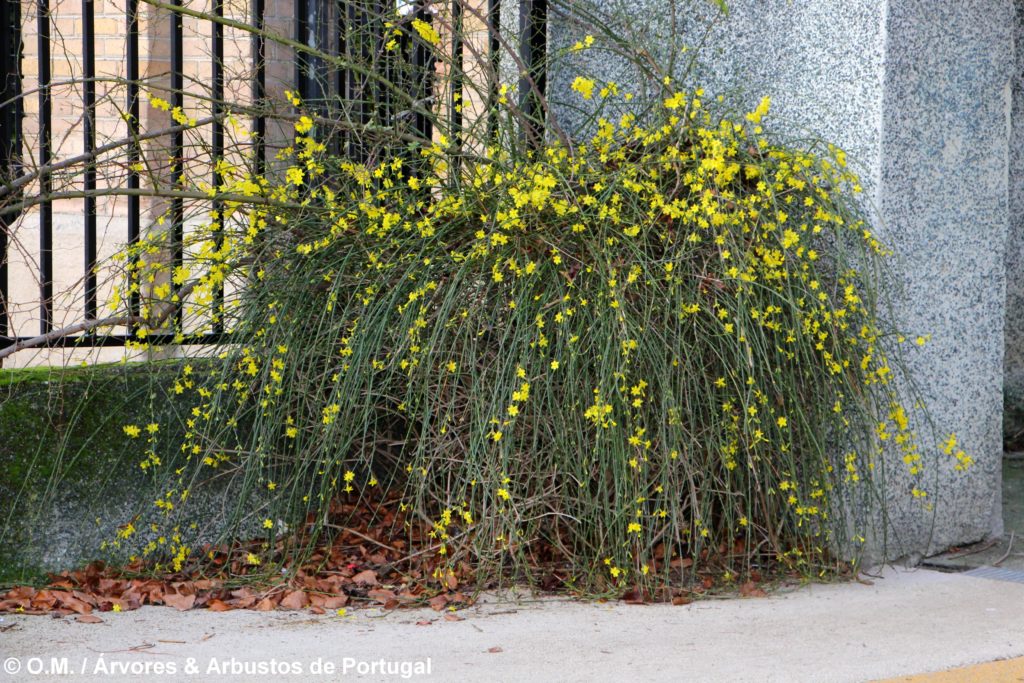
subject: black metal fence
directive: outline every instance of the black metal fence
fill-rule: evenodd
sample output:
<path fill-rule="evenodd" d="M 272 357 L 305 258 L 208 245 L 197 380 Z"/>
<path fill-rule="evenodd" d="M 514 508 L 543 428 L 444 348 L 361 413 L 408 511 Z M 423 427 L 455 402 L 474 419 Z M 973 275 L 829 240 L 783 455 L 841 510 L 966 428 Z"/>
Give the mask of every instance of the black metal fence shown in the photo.
<path fill-rule="evenodd" d="M 0 289 L 0 352 L 11 347 L 122 346 L 136 338 L 130 329 L 122 334 L 98 334 L 87 325 L 98 316 L 96 165 L 85 163 L 82 179 L 82 224 L 84 246 L 82 326 L 54 328 L 53 199 L 53 81 L 51 77 L 51 0 L 34 0 L 38 73 L 23 73 L 22 0 L 0 0 Z M 427 0 L 370 0 L 294 0 L 294 90 L 325 118 L 335 113 L 331 103 L 345 102 L 359 124 L 397 115 L 396 105 L 362 73 L 349 69 L 332 69 L 320 53 L 347 55 L 360 50 L 362 59 L 373 60 L 374 41 L 352 36 L 374 35 L 378 44 L 384 40 L 384 25 L 370 25 L 389 11 L 399 9 L 405 18 L 430 22 L 440 4 Z M 517 0 L 519 55 L 511 73 L 518 71 L 523 136 L 539 137 L 545 83 L 548 0 Z M 12 225 L 25 220 L 14 207 L 34 204 L 38 215 L 39 336 L 17 335 L 11 326 L 8 267 Z M 385 70 L 419 106 L 405 109 L 417 134 L 429 140 L 433 135 L 431 109 L 440 106 L 434 82 L 433 51 L 411 31 L 401 31 L 399 59 L 412 68 Z M 81 134 L 86 157 L 96 154 L 96 41 L 94 0 L 81 0 Z M 207 17 L 212 75 L 211 153 L 216 160 L 224 155 L 225 26 L 238 26 L 224 20 L 224 0 L 214 0 L 212 16 Z M 125 137 L 138 141 L 140 134 L 140 0 L 126 0 Z M 185 107 L 183 15 L 191 13 L 181 0 L 141 0 L 169 12 L 170 106 Z M 467 0 L 444 0 L 450 3 L 452 66 L 448 123 L 456 145 L 461 144 L 463 118 L 454 93 L 461 93 L 464 75 L 462 25 L 469 4 Z M 267 99 L 267 63 L 266 0 L 250 0 L 251 94 L 255 112 Z M 128 145 L 125 184 L 117 191 L 127 199 L 127 244 L 137 244 L 144 229 L 140 201 L 145 194 L 138 168 L 141 152 L 138 142 Z M 501 0 L 486 0 L 486 7 L 472 7 L 486 19 L 488 61 L 496 74 L 503 45 Z M 171 267 L 184 263 L 184 201 L 178 196 L 170 201 Z M 23 134 L 24 98 L 34 93 L 38 100 L 36 149 L 25 151 Z M 267 117 L 256 114 L 251 123 L 258 171 L 267 168 Z M 186 155 L 183 125 L 172 128 L 170 146 L 172 168 L 180 168 Z M 331 151 L 365 162 L 360 144 L 341 135 L 330 140 Z M 223 322 L 216 322 L 211 330 L 184 338 L 188 344 L 224 341 Z M 181 336 L 149 333 L 145 341 L 157 345 L 181 342 Z M 489 88 L 488 120 L 491 127 L 498 94 L 497 77 Z M 33 185 L 24 173 L 31 166 L 37 201 L 25 202 L 21 194 Z M 140 295 L 135 291 L 128 304 L 131 316 L 139 316 Z M 180 330 L 182 311 L 180 303 L 175 315 Z M 214 170 L 213 188 L 221 181 Z M 23 154 L 35 156 L 30 165 Z M 221 206 L 214 196 L 213 210 Z"/>

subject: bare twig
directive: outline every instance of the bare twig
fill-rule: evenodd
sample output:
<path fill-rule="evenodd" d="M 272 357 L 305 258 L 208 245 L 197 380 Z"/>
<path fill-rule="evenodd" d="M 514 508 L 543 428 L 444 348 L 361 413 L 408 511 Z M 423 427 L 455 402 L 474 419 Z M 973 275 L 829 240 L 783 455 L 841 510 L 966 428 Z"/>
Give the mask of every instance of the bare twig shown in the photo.
<path fill-rule="evenodd" d="M 1012 550 L 1015 534 L 1015 532 L 1011 531 L 1007 549 L 1003 555 L 995 562 L 991 565 L 997 567 L 1008 558 Z"/>
<path fill-rule="evenodd" d="M 224 116 L 218 117 L 208 117 L 198 120 L 195 125 L 179 125 L 167 127 L 157 131 L 152 131 L 133 137 L 128 137 L 116 140 L 97 147 L 92 151 L 64 159 L 60 161 L 34 168 L 31 173 L 27 173 L 0 187 L 0 197 L 13 194 L 42 175 L 51 175 L 58 171 L 84 164 L 88 164 L 96 161 L 105 153 L 140 142 L 169 135 L 177 132 L 181 132 L 210 123 Z"/>
<path fill-rule="evenodd" d="M 163 307 L 157 315 L 149 318 L 142 316 L 114 316 L 98 319 L 81 321 L 31 338 L 20 340 L 8 347 L 0 349 L 0 360 L 5 358 L 25 349 L 45 346 L 64 337 L 104 327 L 125 326 L 144 324 L 150 327 L 158 327 L 177 310 L 177 306 L 169 305 Z M 179 299 L 184 299 L 197 285 L 199 281 L 193 281 L 188 283 L 177 292 Z"/>
<path fill-rule="evenodd" d="M 35 196 L 13 204 L 0 208 L 0 215 L 18 213 L 23 210 L 46 202 L 70 199 L 79 199 L 87 197 L 124 196 L 150 197 L 164 199 L 218 200 L 227 203 L 231 203 L 266 206 L 272 206 L 284 209 L 303 209 L 302 205 L 285 203 L 266 197 L 230 193 L 212 194 L 197 190 L 187 190 L 163 188 L 135 188 L 113 187 L 86 191 L 80 190 L 57 192 Z"/>
<path fill-rule="evenodd" d="M 947 556 L 948 559 L 955 559 L 978 553 L 987 550 L 997 543 L 999 539 L 992 539 L 975 547 L 953 554 Z"/>

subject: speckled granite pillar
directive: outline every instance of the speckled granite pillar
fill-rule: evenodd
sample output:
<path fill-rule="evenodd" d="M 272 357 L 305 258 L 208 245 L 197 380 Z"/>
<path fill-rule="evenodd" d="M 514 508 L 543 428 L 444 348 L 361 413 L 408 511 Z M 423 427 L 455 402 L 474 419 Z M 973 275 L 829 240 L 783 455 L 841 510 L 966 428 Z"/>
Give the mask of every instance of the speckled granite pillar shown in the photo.
<path fill-rule="evenodd" d="M 1005 342 L 1005 390 L 1004 432 L 1012 448 L 1024 450 L 1024 0 L 1016 0 L 1015 43 L 1017 47 L 1015 67 L 1012 86 L 1012 131 L 1009 156 L 1010 230 L 1006 253 L 1007 299 Z"/>
<path fill-rule="evenodd" d="M 1011 0 L 976 0 L 957 2 L 894 0 L 889 2 L 881 168 L 878 189 L 879 205 L 889 242 L 898 249 L 903 286 L 900 313 L 909 333 L 932 332 L 934 342 L 912 357 L 913 369 L 938 425 L 956 431 L 978 462 L 965 476 L 945 473 L 932 547 L 977 540 L 990 531 L 1001 531 L 1001 438 L 1003 359 L 1006 292 L 1005 247 L 1009 227 L 1008 166 L 1010 135 L 1010 80 L 1014 63 L 1013 36 L 1014 15 Z M 894 520 L 915 550 L 922 545 L 926 530 L 914 528 L 909 517 Z"/>
<path fill-rule="evenodd" d="M 1010 82 L 1014 61 L 1012 0 L 795 0 L 788 2 L 729 0 L 729 18 L 713 24 L 701 67 L 688 79 L 704 85 L 709 92 L 726 92 L 748 107 L 770 94 L 775 133 L 795 138 L 820 137 L 844 147 L 859 168 L 877 230 L 896 249 L 894 297 L 902 327 L 909 335 L 932 334 L 932 343 L 908 352 L 908 361 L 940 431 L 955 431 L 961 444 L 977 461 L 966 474 L 956 473 L 945 459 L 938 473 L 935 520 L 910 500 L 909 482 L 890 477 L 890 556 L 935 552 L 953 544 L 975 541 L 1001 529 L 1000 482 L 1004 320 L 1006 297 L 1004 254 L 1009 222 L 1008 193 Z M 655 51 L 672 20 L 691 35 L 699 35 L 712 14 L 711 3 L 678 1 L 674 20 L 665 0 L 588 0 L 592 8 L 624 17 L 622 35 L 635 34 Z M 571 17 L 555 17 L 550 36 L 552 50 L 579 39 Z M 597 55 L 584 69 L 629 82 L 621 65 Z M 551 93 L 565 93 L 575 73 L 565 69 L 551 74 Z M 582 115 L 569 105 L 556 108 L 561 123 L 570 130 Z M 899 462 L 890 471 L 903 471 Z"/>

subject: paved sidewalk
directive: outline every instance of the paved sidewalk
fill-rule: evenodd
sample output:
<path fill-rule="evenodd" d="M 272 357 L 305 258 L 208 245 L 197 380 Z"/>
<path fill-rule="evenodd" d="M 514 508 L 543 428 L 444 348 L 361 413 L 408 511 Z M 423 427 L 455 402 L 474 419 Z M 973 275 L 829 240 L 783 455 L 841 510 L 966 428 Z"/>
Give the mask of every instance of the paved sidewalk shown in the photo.
<path fill-rule="evenodd" d="M 887 570 L 869 586 L 858 583 L 807 586 L 765 598 L 704 601 L 686 606 L 602 604 L 549 600 L 487 600 L 458 614 L 458 621 L 429 610 L 403 611 L 354 610 L 344 617 L 313 616 L 304 612 L 186 612 L 150 607 L 133 612 L 102 614 L 103 624 L 83 624 L 67 619 L 5 615 L 0 625 L 0 667 L 22 667 L 16 675 L 0 673 L 0 681 L 91 680 L 255 681 L 402 680 L 402 667 L 429 666 L 430 674 L 413 680 L 460 681 L 867 681 L 925 673 L 1024 655 L 1024 584 L 930 571 Z M 65 666 L 72 676 L 26 675 L 31 667 Z M 1021 671 L 997 663 L 1013 681 Z M 991 680 L 982 677 L 935 680 Z M 396 674 L 386 674 L 389 661 Z"/>

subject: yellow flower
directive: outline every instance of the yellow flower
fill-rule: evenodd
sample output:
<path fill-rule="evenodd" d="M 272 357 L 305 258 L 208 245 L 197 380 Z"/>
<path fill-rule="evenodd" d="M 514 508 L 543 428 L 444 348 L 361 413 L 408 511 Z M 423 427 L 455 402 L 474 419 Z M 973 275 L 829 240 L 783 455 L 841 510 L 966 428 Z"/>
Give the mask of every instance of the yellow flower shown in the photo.
<path fill-rule="evenodd" d="M 581 51 L 592 46 L 595 40 L 593 35 L 588 35 L 581 41 L 577 41 L 572 47 L 571 51 L 576 52 Z"/>
<path fill-rule="evenodd" d="M 124 433 L 128 436 L 132 438 L 136 438 L 140 435 L 141 431 L 139 427 L 135 425 L 124 425 L 123 428 Z"/>
<path fill-rule="evenodd" d="M 271 519 L 268 518 L 263 521 L 263 527 L 267 529 L 272 529 L 274 525 Z"/>
<path fill-rule="evenodd" d="M 592 98 L 595 87 L 595 83 L 594 80 L 578 76 L 573 82 L 571 86 L 572 90 L 580 94 L 584 99 L 589 100 Z"/>
<path fill-rule="evenodd" d="M 292 166 L 287 169 L 285 173 L 287 181 L 291 184 L 297 186 L 301 185 L 303 183 L 304 173 L 302 169 Z"/>
<path fill-rule="evenodd" d="M 340 405 L 336 404 L 330 404 L 322 409 L 322 422 L 327 425 L 332 424 L 340 412 Z"/>
<path fill-rule="evenodd" d="M 765 96 L 754 111 L 746 114 L 746 119 L 752 123 L 758 124 L 761 120 L 769 111 L 771 102 L 769 97 Z"/>
<path fill-rule="evenodd" d="M 558 360 L 552 360 L 550 364 L 550 368 L 553 370 L 558 370 L 560 365 Z"/>
<path fill-rule="evenodd" d="M 686 105 L 686 97 L 684 92 L 677 92 L 671 97 L 664 100 L 663 104 L 666 109 L 676 109 Z"/>
<path fill-rule="evenodd" d="M 309 116 L 303 115 L 299 118 L 299 121 L 295 123 L 294 127 L 296 132 L 302 135 L 306 134 L 313 128 L 314 122 Z"/>
<path fill-rule="evenodd" d="M 436 30 L 428 23 L 419 19 L 414 19 L 412 23 L 413 27 L 423 40 L 433 45 L 438 45 L 440 42 L 440 36 Z"/>
<path fill-rule="evenodd" d="M 629 533 L 633 533 L 638 534 L 641 532 L 642 528 L 640 524 L 635 522 L 629 524 L 627 529 Z"/>

